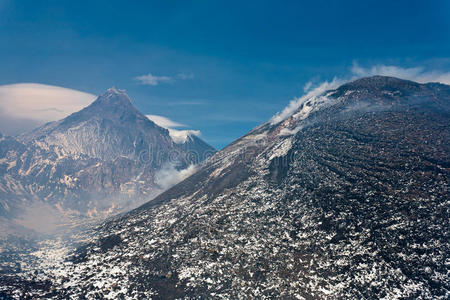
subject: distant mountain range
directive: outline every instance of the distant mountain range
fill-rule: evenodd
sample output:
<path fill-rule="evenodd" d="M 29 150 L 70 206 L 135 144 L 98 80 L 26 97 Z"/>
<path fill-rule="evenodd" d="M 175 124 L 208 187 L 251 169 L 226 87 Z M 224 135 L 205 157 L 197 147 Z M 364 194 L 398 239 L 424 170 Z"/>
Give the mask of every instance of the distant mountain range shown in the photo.
<path fill-rule="evenodd" d="M 149 200 L 163 189 L 158 173 L 162 169 L 169 169 L 175 172 L 196 164 L 215 153 L 215 149 L 196 136 L 188 136 L 184 141 L 174 140 L 170 135 L 168 130 L 157 125 L 136 109 L 124 91 L 112 88 L 98 98 L 89 106 L 59 121 L 48 123 L 28 133 L 15 137 L 0 137 L 0 216 L 9 219 L 24 218 L 29 211 L 45 205 L 45 209 L 55 209 L 55 212 L 84 217 L 95 217 L 113 214 Z"/>
<path fill-rule="evenodd" d="M 28 266 L 21 264 L 17 275 L 0 277 L 0 282 L 7 295 L 25 295 L 58 299 L 303 299 L 448 299 L 450 288 L 448 257 L 449 252 L 450 146 L 450 86 L 434 83 L 422 84 L 389 77 L 375 76 L 354 81 L 318 95 L 304 98 L 292 113 L 283 117 L 278 116 L 261 125 L 202 163 L 191 176 L 137 209 L 113 218 L 90 232 L 76 250 L 54 242 L 41 247 L 35 256 L 36 262 Z M 78 154 L 108 153 L 107 149 L 86 146 L 70 150 Z M 33 140 L 66 142 L 55 137 L 42 139 L 34 132 Z M 50 129 L 40 129 L 47 134 Z"/>
<path fill-rule="evenodd" d="M 450 111 L 450 87 L 442 84 L 423 84 L 387 77 L 377 76 L 358 80 L 304 100 L 289 117 L 263 124 L 230 145 L 202 164 L 193 175 L 139 208 L 104 224 L 92 233 L 90 240 L 69 258 L 31 278 L 42 281 L 49 280 L 48 290 L 41 289 L 37 294 L 55 297 L 88 297 L 173 299 L 177 298 L 252 299 L 283 298 L 288 299 L 446 299 L 450 292 L 448 258 L 449 249 Z"/>

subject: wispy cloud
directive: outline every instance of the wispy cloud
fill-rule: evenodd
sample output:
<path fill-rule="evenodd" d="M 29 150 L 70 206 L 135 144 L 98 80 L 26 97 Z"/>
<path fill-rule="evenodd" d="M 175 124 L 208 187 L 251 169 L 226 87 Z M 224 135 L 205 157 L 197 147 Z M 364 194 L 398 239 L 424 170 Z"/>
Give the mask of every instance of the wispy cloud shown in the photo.
<path fill-rule="evenodd" d="M 155 175 L 155 182 L 161 190 L 161 192 L 180 182 L 191 175 L 196 171 L 196 165 L 191 165 L 186 168 L 181 170 L 177 169 L 177 162 L 171 162 L 163 166 Z M 149 119 L 156 123 L 157 125 L 162 127 L 168 129 L 170 136 L 174 142 L 178 144 L 182 144 L 186 142 L 189 136 L 200 136 L 201 132 L 198 130 L 183 130 L 175 129 L 173 128 L 186 127 L 186 125 L 181 124 L 166 117 L 157 115 L 146 115 Z"/>
<path fill-rule="evenodd" d="M 159 76 L 153 75 L 150 73 L 148 73 L 148 74 L 135 77 L 134 79 L 140 82 L 141 84 L 146 85 L 150 85 L 155 86 L 161 83 L 169 83 L 173 81 L 173 80 L 171 77 L 167 76 Z"/>
<path fill-rule="evenodd" d="M 336 88 L 345 82 L 344 80 L 335 77 L 332 81 L 325 81 L 319 84 L 313 88 L 312 82 L 307 84 L 305 87 L 306 94 L 298 98 L 291 100 L 288 106 L 271 118 L 270 123 L 272 124 L 276 124 L 286 119 L 290 116 L 296 111 L 297 111 L 302 104 L 312 98 L 318 96 L 324 92 L 328 90 Z"/>
<path fill-rule="evenodd" d="M 354 62 L 351 68 L 351 72 L 353 76 L 359 77 L 363 77 L 376 75 L 391 76 L 414 81 L 422 83 L 431 82 L 438 82 L 446 84 L 450 84 L 450 72 L 441 71 L 437 70 L 427 70 L 423 67 L 402 67 L 391 65 L 383 65 L 381 64 L 369 67 L 364 67 L 360 66 L 357 62 Z"/>
<path fill-rule="evenodd" d="M 172 106 L 184 105 L 188 106 L 193 105 L 208 105 L 209 103 L 205 101 L 176 101 L 174 102 L 170 102 L 166 104 Z"/>
<path fill-rule="evenodd" d="M 179 123 L 168 118 L 163 116 L 155 115 L 146 115 L 147 117 L 158 125 L 169 130 L 169 133 L 173 141 L 178 144 L 182 144 L 186 142 L 189 136 L 201 136 L 200 130 L 194 130 L 190 129 L 180 130 L 175 128 L 183 127 L 187 127 L 186 125 Z"/>
<path fill-rule="evenodd" d="M 55 86 L 32 83 L 20 83 L 0 86 L 0 128 L 4 133 L 14 135 L 33 128 L 44 123 L 61 119 L 74 112 L 79 110 L 88 105 L 96 99 L 95 95 L 71 89 Z"/>
<path fill-rule="evenodd" d="M 169 133 L 173 141 L 178 144 L 182 144 L 186 142 L 187 141 L 189 136 L 201 136 L 201 134 L 200 130 L 182 130 L 172 129 L 168 129 L 169 131 Z"/>
<path fill-rule="evenodd" d="M 311 89 L 313 85 L 313 81 L 312 80 L 308 81 L 304 86 L 303 89 L 305 93 L 309 91 L 311 90 L 309 89 Z"/>
<path fill-rule="evenodd" d="M 163 127 L 164 128 L 169 128 L 186 127 L 186 125 L 176 122 L 166 117 L 157 115 L 150 115 L 150 114 L 145 116 L 148 118 L 159 126 Z"/>
<path fill-rule="evenodd" d="M 334 89 L 346 82 L 358 79 L 364 77 L 377 75 L 397 77 L 397 78 L 415 81 L 420 83 L 433 82 L 438 82 L 446 84 L 450 84 L 450 72 L 448 72 L 437 70 L 428 70 L 423 67 L 402 67 L 391 65 L 386 65 L 380 64 L 368 67 L 361 67 L 355 60 L 349 71 L 348 75 L 340 77 L 336 77 L 330 81 L 324 81 L 315 85 L 313 80 L 308 81 L 304 86 L 304 95 L 298 98 L 291 100 L 288 106 L 271 118 L 271 124 L 276 124 L 286 119 L 299 109 L 302 104 L 310 99 L 319 95 L 330 89 Z"/>
<path fill-rule="evenodd" d="M 172 83 L 176 81 L 177 80 L 189 80 L 194 78 L 194 74 L 192 73 L 179 73 L 174 76 L 157 76 L 150 73 L 148 73 L 148 74 L 135 77 L 134 79 L 141 83 L 139 84 L 147 85 L 156 86 L 162 83 Z"/>
<path fill-rule="evenodd" d="M 189 80 L 194 78 L 194 74 L 192 73 L 178 73 L 177 76 L 179 79 L 184 80 Z"/>

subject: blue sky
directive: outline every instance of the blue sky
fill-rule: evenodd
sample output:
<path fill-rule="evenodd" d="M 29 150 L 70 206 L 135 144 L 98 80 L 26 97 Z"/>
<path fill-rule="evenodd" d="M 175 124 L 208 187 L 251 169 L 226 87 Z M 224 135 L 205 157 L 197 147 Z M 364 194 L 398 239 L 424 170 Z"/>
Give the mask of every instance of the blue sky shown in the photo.
<path fill-rule="evenodd" d="M 290 100 L 303 94 L 305 85 L 309 82 L 315 84 L 338 77 L 348 77 L 356 65 L 369 70 L 375 66 L 394 66 L 408 70 L 420 68 L 419 73 L 447 73 L 450 69 L 450 1 L 192 1 L 24 1 L 0 0 L 0 85 L 29 82 L 61 86 L 99 95 L 112 85 L 125 90 L 144 114 L 161 115 L 200 131 L 204 139 L 217 148 L 221 148 L 284 108 Z"/>

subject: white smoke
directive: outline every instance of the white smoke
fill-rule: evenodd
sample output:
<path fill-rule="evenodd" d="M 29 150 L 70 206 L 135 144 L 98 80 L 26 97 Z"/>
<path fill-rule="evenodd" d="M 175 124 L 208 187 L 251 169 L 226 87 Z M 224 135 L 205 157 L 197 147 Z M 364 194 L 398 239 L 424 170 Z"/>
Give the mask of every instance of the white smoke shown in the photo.
<path fill-rule="evenodd" d="M 304 86 L 304 95 L 298 98 L 291 100 L 287 107 L 272 117 L 270 121 L 271 124 L 276 124 L 286 119 L 296 112 L 300 107 L 301 105 L 315 97 L 316 97 L 328 90 L 334 89 L 347 82 L 355 80 L 359 78 L 378 75 L 396 77 L 402 79 L 410 80 L 421 83 L 433 82 L 437 82 L 445 84 L 450 84 L 450 72 L 448 72 L 437 70 L 427 70 L 423 67 L 402 67 L 391 65 L 385 65 L 381 64 L 369 67 L 362 67 L 356 62 L 354 62 L 347 76 L 335 77 L 330 81 L 324 81 L 314 87 L 313 81 L 308 81 Z"/>
<path fill-rule="evenodd" d="M 272 124 L 276 124 L 286 119 L 299 109 L 300 106 L 311 98 L 316 97 L 328 90 L 336 88 L 340 85 L 346 81 L 341 80 L 335 77 L 332 81 L 324 81 L 314 88 L 311 89 L 312 83 L 309 83 L 304 87 L 310 89 L 306 94 L 301 97 L 291 100 L 288 106 L 282 111 L 271 118 L 270 123 Z"/>
<path fill-rule="evenodd" d="M 159 170 L 155 176 L 155 182 L 162 190 L 166 190 L 178 183 L 182 181 L 193 174 L 197 171 L 196 165 L 191 165 L 185 169 L 179 170 L 176 169 L 176 165 L 173 163 L 168 163 L 160 170 Z"/>
<path fill-rule="evenodd" d="M 437 82 L 445 84 L 450 84 L 450 72 L 446 72 L 437 70 L 427 70 L 423 67 L 413 67 L 405 68 L 397 66 L 391 65 L 377 65 L 369 67 L 363 67 L 354 62 L 351 68 L 352 74 L 358 78 L 377 75 L 397 77 L 398 78 L 410 80 L 421 83 L 433 82 Z"/>
<path fill-rule="evenodd" d="M 22 214 L 17 218 L 12 221 L 26 228 L 42 234 L 53 234 L 58 233 L 67 228 L 67 226 L 70 222 L 68 216 L 66 216 L 55 208 L 50 205 L 46 203 L 36 201 L 32 203 L 27 207 L 24 208 Z"/>

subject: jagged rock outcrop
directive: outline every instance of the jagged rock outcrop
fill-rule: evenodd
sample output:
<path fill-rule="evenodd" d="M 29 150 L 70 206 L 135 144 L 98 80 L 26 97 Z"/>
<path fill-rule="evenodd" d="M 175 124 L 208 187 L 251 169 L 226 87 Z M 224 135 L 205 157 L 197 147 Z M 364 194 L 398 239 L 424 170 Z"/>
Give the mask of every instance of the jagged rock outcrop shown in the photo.
<path fill-rule="evenodd" d="M 138 209 L 109 221 L 90 233 L 89 241 L 72 253 L 46 267 L 45 258 L 36 264 L 44 271 L 32 276 L 25 270 L 22 277 L 49 284 L 46 288 L 32 288 L 31 294 L 63 299 L 68 297 L 154 299 L 230 299 L 448 299 L 450 284 L 448 263 L 450 150 L 450 87 L 442 84 L 420 84 L 394 78 L 377 76 L 356 81 L 303 101 L 296 110 L 284 120 L 267 122 L 233 143 L 202 164 L 196 173 Z"/>
<path fill-rule="evenodd" d="M 87 107 L 59 121 L 48 123 L 31 132 L 15 137 L 2 137 L 0 141 L 0 215 L 11 219 L 19 216 L 22 210 L 37 201 L 53 207 L 62 213 L 78 214 L 82 216 L 92 216 L 116 212 L 150 199 L 162 190 L 155 181 L 155 174 L 168 164 L 173 165 L 179 170 L 198 163 L 216 151 L 197 137 L 184 144 L 175 143 L 170 136 L 168 130 L 157 125 L 136 109 L 124 91 L 112 88 Z"/>

